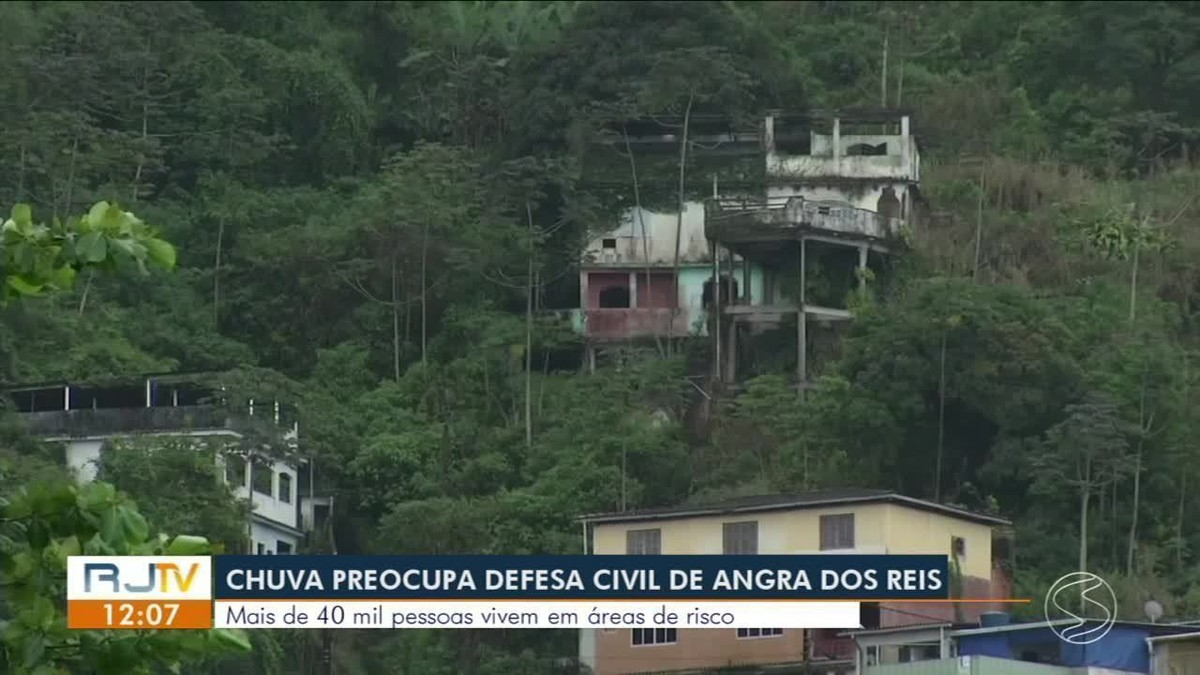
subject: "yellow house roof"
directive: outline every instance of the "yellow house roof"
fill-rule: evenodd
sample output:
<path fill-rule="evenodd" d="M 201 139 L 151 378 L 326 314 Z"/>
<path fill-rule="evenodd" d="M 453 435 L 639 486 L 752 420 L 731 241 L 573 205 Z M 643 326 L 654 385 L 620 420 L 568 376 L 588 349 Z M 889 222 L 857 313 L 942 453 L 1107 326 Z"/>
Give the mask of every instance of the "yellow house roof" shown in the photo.
<path fill-rule="evenodd" d="M 999 517 L 973 512 L 956 507 L 905 496 L 892 491 L 852 488 L 793 494 L 777 494 L 743 497 L 706 504 L 684 505 L 585 515 L 580 519 L 589 523 L 610 523 L 689 518 L 741 513 L 793 510 L 851 504 L 890 503 L 914 509 L 934 512 L 968 521 L 999 526 L 1009 526 L 1012 522 Z"/>

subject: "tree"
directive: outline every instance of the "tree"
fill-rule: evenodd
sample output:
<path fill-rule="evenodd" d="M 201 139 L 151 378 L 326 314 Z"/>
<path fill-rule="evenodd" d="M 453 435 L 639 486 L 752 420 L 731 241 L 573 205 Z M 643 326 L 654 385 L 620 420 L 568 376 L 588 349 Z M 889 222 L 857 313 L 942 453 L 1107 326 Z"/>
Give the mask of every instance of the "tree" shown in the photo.
<path fill-rule="evenodd" d="M 139 510 L 147 519 L 167 531 L 203 533 L 212 543 L 215 551 L 227 553 L 248 553 L 246 524 L 251 512 L 249 502 L 235 497 L 220 469 L 219 453 L 231 443 L 220 438 L 160 437 L 123 439 L 113 442 L 111 448 L 103 454 L 97 479 L 110 483 L 127 494 L 137 495 Z"/>
<path fill-rule="evenodd" d="M 1048 432 L 1042 452 L 1034 457 L 1033 463 L 1036 473 L 1034 484 L 1041 492 L 1052 493 L 1059 492 L 1064 484 L 1075 489 L 1078 499 L 1079 545 L 1078 572 L 1088 572 L 1089 515 L 1092 499 L 1101 488 L 1111 485 L 1128 470 L 1128 430 L 1122 420 L 1116 405 L 1102 396 L 1096 395 L 1087 400 L 1066 406 L 1067 417 Z"/>
<path fill-rule="evenodd" d="M 4 586 L 4 629 L 0 635 L 0 667 L 15 675 L 66 673 L 83 665 L 96 674 L 149 674 L 162 665 L 176 670 L 181 663 L 224 650 L 249 650 L 250 644 L 243 632 L 232 630 L 192 632 L 68 631 L 64 610 L 66 559 L 72 555 L 204 555 L 211 549 L 206 538 L 184 535 L 173 537 L 155 533 L 133 504 L 110 485 L 99 481 L 80 488 L 63 478 L 26 485 L 0 499 L 0 581 Z M 147 263 L 166 268 L 174 267 L 175 253 L 171 245 L 154 237 L 145 224 L 130 213 L 103 202 L 94 206 L 85 217 L 54 221 L 50 226 L 35 224 L 28 205 L 17 205 L 2 229 L 6 300 L 69 289 L 80 271 L 117 269 L 130 263 L 145 272 Z"/>
<path fill-rule="evenodd" d="M 95 482 L 79 488 L 66 481 L 31 484 L 3 498 L 0 528 L 0 580 L 5 584 L 5 620 L 0 666 L 13 675 L 35 675 L 72 672 L 81 667 L 102 675 L 151 675 L 158 667 L 178 668 L 180 664 L 224 651 L 248 651 L 250 646 L 245 634 L 238 630 L 182 631 L 74 631 L 67 629 L 63 604 L 67 556 L 77 555 L 207 555 L 211 550 L 205 538 L 182 535 L 173 538 L 153 532 L 131 501 L 106 483 Z"/>
<path fill-rule="evenodd" d="M 30 205 L 20 203 L 12 208 L 11 217 L 4 222 L 1 229 L 4 272 L 4 297 L 8 299 L 70 289 L 81 271 L 97 270 L 107 272 L 133 266 L 146 274 L 148 264 L 167 269 L 173 268 L 176 261 L 174 247 L 156 237 L 152 229 L 131 213 L 106 202 L 98 202 L 86 215 L 62 220 L 56 218 L 49 224 L 35 223 Z"/>

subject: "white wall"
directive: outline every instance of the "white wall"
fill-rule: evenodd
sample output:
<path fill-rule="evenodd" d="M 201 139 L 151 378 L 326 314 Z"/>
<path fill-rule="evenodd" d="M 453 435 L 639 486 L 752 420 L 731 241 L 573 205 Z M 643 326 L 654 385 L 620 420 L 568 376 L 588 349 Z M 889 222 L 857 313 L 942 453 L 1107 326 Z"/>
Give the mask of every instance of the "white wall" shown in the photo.
<path fill-rule="evenodd" d="M 621 265 L 646 264 L 647 258 L 643 243 L 649 251 L 649 261 L 651 265 L 670 266 L 674 261 L 678 213 L 659 213 L 642 209 L 639 218 L 638 209 L 629 210 L 622 218 L 620 225 L 608 233 L 594 239 L 585 250 L 585 261 L 597 266 L 612 264 Z M 693 263 L 710 261 L 708 243 L 704 233 L 704 207 L 702 202 L 686 202 L 681 231 L 680 261 Z M 605 238 L 616 239 L 616 249 L 604 249 L 602 245 Z"/>
<path fill-rule="evenodd" d="M 47 442 L 62 442 L 65 448 L 65 461 L 80 482 L 86 483 L 95 480 L 98 473 L 102 447 L 113 437 L 104 436 L 79 438 L 48 438 Z M 147 436 L 186 436 L 203 438 L 216 436 L 241 437 L 234 432 L 228 431 L 191 431 L 187 432 L 172 432 L 143 434 Z"/>
<path fill-rule="evenodd" d="M 250 501 L 255 514 L 291 528 L 299 529 L 297 501 L 299 495 L 297 470 L 283 462 L 275 461 L 267 467 L 271 474 L 271 494 L 267 495 L 252 489 L 252 472 L 257 469 L 252 462 L 246 461 L 241 484 L 231 484 L 231 489 L 236 496 Z M 290 476 L 290 500 L 280 499 L 281 475 Z M 224 458 L 221 462 L 222 474 L 227 476 Z"/>
<path fill-rule="evenodd" d="M 81 483 L 87 483 L 95 480 L 98 472 L 101 451 L 106 439 L 79 439 L 65 442 L 65 449 L 66 463 Z"/>
<path fill-rule="evenodd" d="M 838 141 L 839 154 L 834 155 L 834 138 L 830 135 L 813 134 L 811 155 L 794 155 L 769 152 L 767 156 L 767 172 L 773 176 L 791 176 L 799 179 L 829 177 L 862 178 L 883 178 L 916 182 L 920 180 L 919 154 L 912 136 L 841 135 Z M 887 144 L 888 154 L 880 156 L 847 156 L 846 152 L 850 147 L 861 143 L 870 145 Z"/>
<path fill-rule="evenodd" d="M 272 495 L 266 495 L 250 490 L 251 466 L 247 461 L 242 485 L 231 485 L 232 492 L 240 498 L 251 500 L 254 514 L 294 529 L 299 529 L 299 522 L 297 505 L 300 493 L 297 469 L 283 462 L 275 461 L 270 468 L 272 475 L 271 485 Z M 64 443 L 66 463 L 80 482 L 86 483 L 96 479 L 102 447 L 110 438 L 104 437 L 75 439 L 57 439 Z M 215 432 L 198 432 L 155 434 L 160 436 L 227 437 L 237 438 L 238 434 L 229 431 Z M 290 502 L 279 499 L 280 473 L 290 476 Z M 225 459 L 219 458 L 219 470 L 225 476 Z M 293 535 L 287 536 L 294 539 Z"/>
<path fill-rule="evenodd" d="M 277 554 L 278 541 L 288 542 L 292 548 L 292 554 L 296 554 L 299 543 L 299 537 L 293 533 L 256 519 L 251 521 L 250 525 L 251 553 L 255 554 L 259 553 L 259 544 L 263 545 L 263 554 Z"/>
<path fill-rule="evenodd" d="M 579 662 L 590 670 L 594 672 L 596 668 L 596 629 L 581 629 L 579 643 Z"/>

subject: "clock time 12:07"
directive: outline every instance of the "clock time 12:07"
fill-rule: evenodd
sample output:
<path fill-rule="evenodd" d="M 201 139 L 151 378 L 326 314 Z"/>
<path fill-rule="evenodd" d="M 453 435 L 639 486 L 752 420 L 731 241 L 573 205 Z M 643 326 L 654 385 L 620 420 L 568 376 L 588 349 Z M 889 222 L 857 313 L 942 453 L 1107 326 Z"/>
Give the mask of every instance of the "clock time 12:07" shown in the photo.
<path fill-rule="evenodd" d="M 179 609 L 179 603 L 160 603 L 152 602 L 147 604 L 119 603 L 105 603 L 104 608 L 108 626 L 117 627 L 130 627 L 163 628 L 172 626 Z"/>

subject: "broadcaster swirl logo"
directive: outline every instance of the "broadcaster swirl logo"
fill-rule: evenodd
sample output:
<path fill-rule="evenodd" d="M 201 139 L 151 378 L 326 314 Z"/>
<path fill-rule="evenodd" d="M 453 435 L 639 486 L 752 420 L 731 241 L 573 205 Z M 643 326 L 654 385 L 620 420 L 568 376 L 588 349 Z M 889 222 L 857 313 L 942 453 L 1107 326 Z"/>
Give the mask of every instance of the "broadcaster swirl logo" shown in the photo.
<path fill-rule="evenodd" d="M 1093 643 L 1103 638 L 1113 627 L 1116 617 L 1117 603 L 1114 591 L 1108 583 L 1094 574 L 1085 572 L 1075 572 L 1063 576 L 1056 581 L 1047 593 L 1044 605 L 1045 616 L 1051 630 L 1062 640 L 1071 644 L 1084 645 Z M 1071 625 L 1054 625 L 1055 620 L 1074 619 Z M 1081 616 L 1081 613 L 1099 613 L 1097 617 L 1091 619 Z M 1052 608 L 1057 610 L 1057 615 L 1052 617 Z"/>

